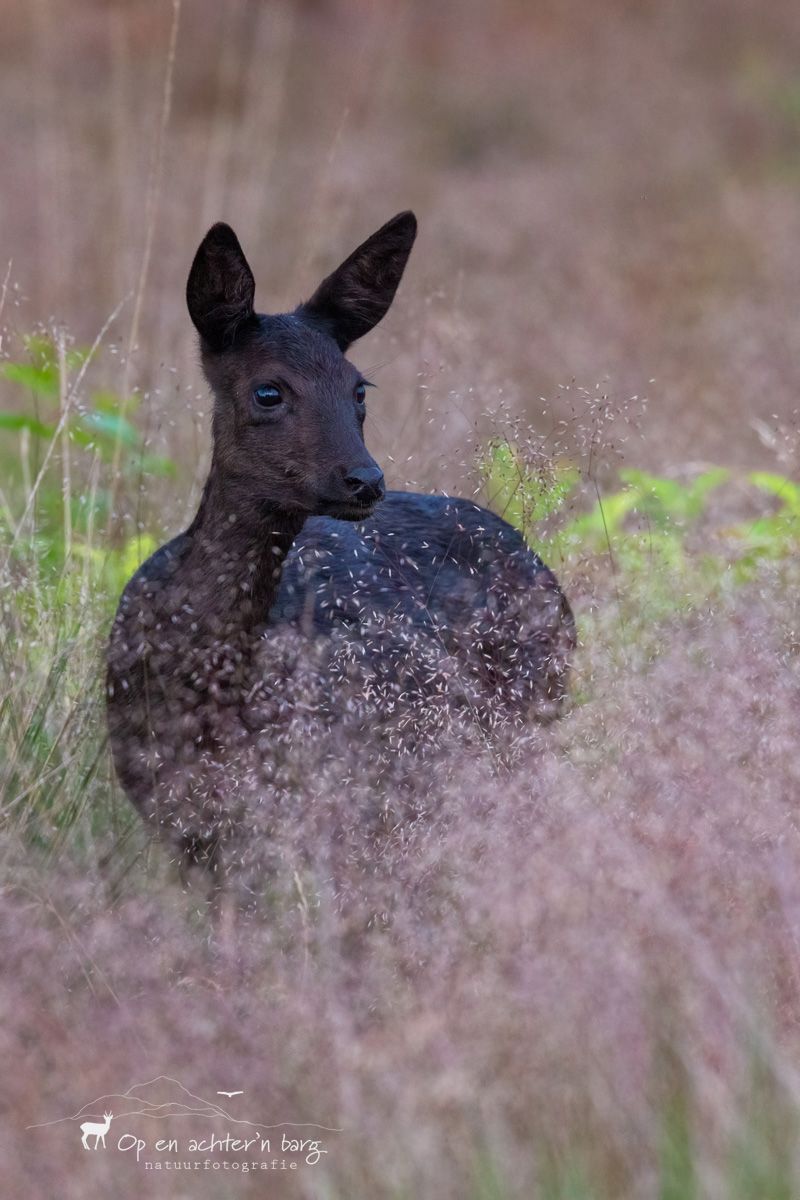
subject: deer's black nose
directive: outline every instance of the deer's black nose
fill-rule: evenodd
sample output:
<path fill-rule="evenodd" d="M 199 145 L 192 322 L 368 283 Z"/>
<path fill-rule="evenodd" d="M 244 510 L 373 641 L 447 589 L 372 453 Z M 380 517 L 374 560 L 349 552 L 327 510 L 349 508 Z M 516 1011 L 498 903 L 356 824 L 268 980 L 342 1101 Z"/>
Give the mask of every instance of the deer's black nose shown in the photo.
<path fill-rule="evenodd" d="M 352 495 L 353 499 L 362 504 L 373 503 L 383 498 L 385 492 L 385 488 L 383 472 L 376 466 L 360 467 L 352 469 L 345 478 L 345 483 Z"/>

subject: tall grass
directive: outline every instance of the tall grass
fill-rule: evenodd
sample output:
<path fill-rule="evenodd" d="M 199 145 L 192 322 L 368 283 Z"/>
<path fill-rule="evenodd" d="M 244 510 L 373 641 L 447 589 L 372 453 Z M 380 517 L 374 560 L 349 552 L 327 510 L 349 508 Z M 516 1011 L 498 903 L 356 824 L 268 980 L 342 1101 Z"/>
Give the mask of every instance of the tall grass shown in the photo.
<path fill-rule="evenodd" d="M 797 1131 L 800 1108 L 800 839 L 797 826 L 798 584 L 796 349 L 791 314 L 797 278 L 795 4 L 728 4 L 721 38 L 719 5 L 516 5 L 209 4 L 123 5 L 10 4 L 0 60 L 0 124 L 6 155 L 0 303 L 0 786 L 0 1014 L 3 1195 L 82 1198 L 86 1195 L 404 1197 L 783 1200 L 800 1192 Z M 221 946 L 199 896 L 180 887 L 114 784 L 103 718 L 103 642 L 123 582 L 158 543 L 187 524 L 203 478 L 207 402 L 181 299 L 187 264 L 206 223 L 222 217 L 234 223 L 266 288 L 261 308 L 294 304 L 360 235 L 408 204 L 420 209 L 422 243 L 391 316 L 356 358 L 382 386 L 370 413 L 369 444 L 394 483 L 475 494 L 520 526 L 565 582 L 581 629 L 570 713 L 557 726 L 520 735 L 508 756 L 464 745 L 376 796 L 360 744 L 330 773 L 301 780 L 271 834 L 265 908 Z M 99 1096 L 166 1073 L 205 1096 L 236 1087 L 257 1119 L 334 1125 L 322 1163 L 286 1174 L 155 1178 L 118 1152 L 86 1154 L 72 1123 L 30 1130 Z M 144 1118 L 125 1127 L 153 1137 Z M 183 1136 L 176 1117 L 159 1134 Z"/>
<path fill-rule="evenodd" d="M 794 1137 L 800 1092 L 794 1062 L 796 874 L 800 852 L 793 821 L 796 700 L 796 487 L 779 476 L 690 469 L 662 478 L 625 468 L 617 489 L 596 494 L 580 465 L 549 462 L 535 440 L 494 440 L 478 461 L 485 496 L 556 563 L 576 602 L 583 636 L 571 714 L 555 729 L 519 737 L 510 766 L 472 746 L 405 779 L 405 797 L 377 797 L 369 785 L 363 746 L 325 776 L 304 778 L 270 835 L 268 906 L 220 952 L 200 900 L 167 877 L 163 855 L 152 852 L 110 773 L 102 714 L 102 645 L 118 591 L 158 533 L 101 520 L 112 479 L 174 468 L 146 451 L 119 398 L 94 393 L 85 352 L 39 337 L 5 371 L 7 388 L 34 390 L 39 415 L 5 430 L 25 458 L 7 488 L 3 551 L 2 848 L 5 886 L 0 910 L 13 1140 L 22 1152 L 8 1159 L 14 1188 L 24 1187 L 28 1144 L 46 1147 L 47 1132 L 22 1128 L 100 1094 L 157 1074 L 173 1074 L 201 1092 L 232 1078 L 261 1113 L 343 1127 L 324 1162 L 276 1194 L 327 1196 L 789 1196 L 800 1180 Z M 65 1195 L 106 1179 L 123 1195 L 142 1181 L 108 1160 L 86 1162 L 61 1135 L 58 1170 L 70 1176 Z M 378 805 L 395 814 L 377 843 L 368 809 Z M 214 1179 L 198 1173 L 191 1194 L 216 1196 Z M 18 1055 L 34 1044 L 34 1075 L 14 1068 Z M 34 1172 L 46 1195 L 51 1167 Z"/>

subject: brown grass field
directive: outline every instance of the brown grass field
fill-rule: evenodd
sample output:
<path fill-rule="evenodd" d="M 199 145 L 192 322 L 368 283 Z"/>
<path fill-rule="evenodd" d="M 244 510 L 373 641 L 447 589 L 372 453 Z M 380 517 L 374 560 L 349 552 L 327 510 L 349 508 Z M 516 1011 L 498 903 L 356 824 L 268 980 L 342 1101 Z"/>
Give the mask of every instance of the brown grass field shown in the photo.
<path fill-rule="evenodd" d="M 800 497 L 779 528 L 770 523 L 798 479 L 800 343 L 800 8 L 787 0 L 460 0 L 229 0 L 4 0 L 0 47 L 0 607 L 0 1196 L 5 1200 L 301 1198 L 311 1200 L 787 1200 L 800 1194 L 800 609 Z M 416 210 L 421 233 L 390 316 L 352 355 L 375 382 L 367 443 L 393 486 L 478 495 L 486 446 L 508 438 L 547 488 L 570 463 L 581 476 L 562 509 L 533 532 L 573 601 L 580 634 L 569 712 L 499 750 L 464 739 L 382 795 L 372 781 L 368 740 L 333 774 L 302 773 L 269 843 L 265 909 L 220 943 L 196 894 L 182 891 L 159 848 L 149 845 L 110 772 L 102 711 L 101 658 L 120 586 L 150 548 L 187 525 L 208 465 L 209 400 L 183 295 L 189 264 L 206 227 L 219 218 L 234 225 L 256 273 L 258 307 L 276 312 L 296 303 L 360 240 L 403 208 Z M 244 1170 L 244 1151 L 189 1152 L 188 1141 L 233 1131 L 228 1118 L 179 1115 L 176 1083 L 257 1127 L 304 1121 L 324 1153 L 258 1153 L 297 1167 Z M 613 501 L 632 467 L 674 484 L 663 530 L 645 503 L 612 529 Z M 105 455 L 66 432 L 98 411 L 130 420 L 136 463 L 120 439 Z M 51 395 L 6 369 L 30 361 L 29 334 L 50 338 L 57 358 Z M 81 1147 L 79 1120 L 101 1121 L 105 1096 L 116 1106 L 105 1152 Z M 714 465 L 730 472 L 707 506 L 691 507 L 687 489 Z M 558 536 L 606 498 L 600 538 Z M 160 1077 L 146 1092 L 160 1119 L 119 1094 Z M 148 1144 L 140 1162 L 118 1145 L 124 1132 Z M 778 481 L 769 498 L 752 483 L 756 470 Z M 145 1158 L 213 1166 L 149 1169 Z M 70 352 L 98 344 L 84 371 Z"/>

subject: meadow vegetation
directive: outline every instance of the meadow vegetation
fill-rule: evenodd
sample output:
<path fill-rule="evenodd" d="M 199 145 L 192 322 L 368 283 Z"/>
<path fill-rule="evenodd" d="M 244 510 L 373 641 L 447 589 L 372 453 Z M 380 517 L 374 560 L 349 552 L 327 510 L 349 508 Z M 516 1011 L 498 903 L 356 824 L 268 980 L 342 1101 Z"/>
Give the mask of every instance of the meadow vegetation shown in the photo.
<path fill-rule="evenodd" d="M 800 120 L 791 48 L 800 42 L 795 7 L 732 5 L 703 4 L 533 6 L 502 0 L 489 23 L 480 5 L 380 8 L 351 3 L 231 5 L 223 40 L 217 7 L 203 1 L 180 15 L 169 85 L 170 7 L 78 4 L 63 60 L 54 51 L 59 3 L 39 5 L 39 25 L 14 4 L 0 94 L 21 95 L 18 63 L 37 63 L 30 146 L 12 149 L 61 191 L 28 199 L 8 184 L 13 248 L 0 299 L 0 598 L 3 680 L 0 690 L 0 1026 L 4 1195 L 264 1196 L 263 1176 L 147 1178 L 119 1154 L 86 1154 L 72 1125 L 27 1130 L 103 1094 L 166 1073 L 202 1094 L 237 1087 L 260 1118 L 340 1126 L 320 1164 L 267 1182 L 270 1196 L 468 1200 L 786 1200 L 800 1192 L 800 752 L 800 663 L 796 272 L 800 262 L 796 165 Z M 103 717 L 102 656 L 118 593 L 136 566 L 193 515 L 208 447 L 207 405 L 181 295 L 192 246 L 210 219 L 233 218 L 276 283 L 263 308 L 296 301 L 331 256 L 404 204 L 417 207 L 428 243 L 375 344 L 368 444 L 394 484 L 472 494 L 515 524 L 560 576 L 580 628 L 569 712 L 560 723 L 519 733 L 511 750 L 475 740 L 403 779 L 402 794 L 376 796 L 359 746 L 348 771 L 302 780 L 273 831 L 265 911 L 222 947 L 197 894 L 183 891 L 112 778 Z M 89 61 L 114 103 L 91 114 L 78 77 Z M 60 97 L 67 139 L 58 143 L 55 95 Z"/>

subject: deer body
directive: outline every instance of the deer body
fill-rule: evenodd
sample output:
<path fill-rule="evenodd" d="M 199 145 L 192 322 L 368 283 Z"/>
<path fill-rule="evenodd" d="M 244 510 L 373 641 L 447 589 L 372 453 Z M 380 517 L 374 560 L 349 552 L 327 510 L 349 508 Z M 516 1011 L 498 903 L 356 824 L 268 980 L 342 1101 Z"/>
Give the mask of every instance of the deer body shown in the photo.
<path fill-rule="evenodd" d="M 324 633 L 333 623 L 359 624 L 366 614 L 378 612 L 395 615 L 432 635 L 435 628 L 445 640 L 468 622 L 477 610 L 486 607 L 492 583 L 498 583 L 498 575 L 516 576 L 516 586 L 537 585 L 555 590 L 555 578 L 508 523 L 475 503 L 460 498 L 390 491 L 371 517 L 354 527 L 324 518 L 310 518 L 295 541 L 285 563 L 280 585 L 270 616 L 272 624 L 290 622 L 309 633 Z M 563 600 L 558 592 L 559 614 L 564 615 Z"/>
<path fill-rule="evenodd" d="M 425 704 L 424 692 L 409 686 L 419 660 L 454 661 L 482 680 L 495 707 L 541 716 L 554 716 L 562 699 L 574 631 L 570 609 L 554 577 L 511 526 L 469 500 L 393 492 L 384 497 L 383 474 L 365 449 L 363 431 L 367 382 L 343 355 L 349 345 L 379 321 L 392 303 L 417 227 L 412 214 L 400 214 L 360 247 L 293 313 L 269 318 L 253 312 L 254 277 L 230 228 L 215 225 L 199 248 L 186 288 L 190 314 L 200 334 L 204 369 L 214 392 L 214 446 L 210 473 L 195 521 L 144 564 L 125 589 L 111 634 L 108 657 L 108 719 L 117 774 L 132 801 L 189 859 L 218 865 L 236 818 L 234 777 L 240 755 L 254 751 L 269 779 L 277 732 L 288 704 L 282 685 L 280 647 L 286 639 L 312 647 L 321 666 L 322 687 L 303 701 L 322 712 L 334 705 L 326 685 L 326 654 L 347 641 L 365 649 L 363 693 L 370 690 L 369 673 L 394 683 L 397 697 Z"/>

